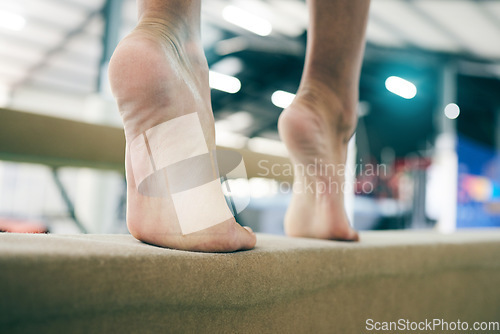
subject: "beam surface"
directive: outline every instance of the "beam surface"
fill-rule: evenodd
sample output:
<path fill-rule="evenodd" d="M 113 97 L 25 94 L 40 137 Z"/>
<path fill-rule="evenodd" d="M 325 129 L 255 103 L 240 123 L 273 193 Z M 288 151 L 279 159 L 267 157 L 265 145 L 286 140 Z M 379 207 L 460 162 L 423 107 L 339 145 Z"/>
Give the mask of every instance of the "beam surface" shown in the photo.
<path fill-rule="evenodd" d="M 144 244 L 127 235 L 65 235 L 0 234 L 0 333 L 94 333 L 122 332 L 159 333 L 368 333 L 366 321 L 388 322 L 403 319 L 417 322 L 436 319 L 452 322 L 459 320 L 472 326 L 474 322 L 499 321 L 500 307 L 500 231 L 463 232 L 447 235 L 426 232 L 366 232 L 361 234 L 361 243 L 352 243 L 272 236 L 259 234 L 255 250 L 228 254 L 198 253 L 165 249 Z M 399 330 L 380 333 L 404 333 L 421 332 Z M 499 333 L 494 330 L 478 331 L 458 331 L 461 332 Z M 436 333 L 447 332 L 437 328 Z"/>

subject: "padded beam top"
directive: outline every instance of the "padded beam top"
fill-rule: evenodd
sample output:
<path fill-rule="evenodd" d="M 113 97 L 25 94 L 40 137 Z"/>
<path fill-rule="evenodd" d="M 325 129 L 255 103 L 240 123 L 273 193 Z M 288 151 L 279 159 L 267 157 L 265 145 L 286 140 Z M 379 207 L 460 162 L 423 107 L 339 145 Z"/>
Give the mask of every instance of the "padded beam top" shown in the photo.
<path fill-rule="evenodd" d="M 0 109 L 0 159 L 18 162 L 40 163 L 55 167 L 66 166 L 100 168 L 107 169 L 124 170 L 125 142 L 123 129 L 107 126 L 93 124 L 49 116 L 6 109 Z"/>
<path fill-rule="evenodd" d="M 125 136 L 122 128 L 93 124 L 55 117 L 0 108 L 0 160 L 45 164 L 54 167 L 84 167 L 124 171 L 125 147 Z M 237 149 L 217 146 L 218 148 L 238 151 L 243 157 L 246 166 L 248 177 L 267 177 L 282 181 L 292 182 L 288 158 L 255 152 L 245 148 Z M 268 172 L 273 166 L 273 173 Z M 258 162 L 265 162 L 262 166 Z"/>
<path fill-rule="evenodd" d="M 254 250 L 227 254 L 196 253 L 159 248 L 142 243 L 127 235 L 46 235 L 0 234 L 0 332 L 122 332 L 183 332 L 300 332 L 304 331 L 350 333 L 365 332 L 365 322 L 369 317 L 383 322 L 405 318 L 416 321 L 439 318 L 449 321 L 499 321 L 500 307 L 500 231 L 484 231 L 444 235 L 420 232 L 364 232 L 360 243 L 352 243 L 258 235 L 258 244 Z"/>

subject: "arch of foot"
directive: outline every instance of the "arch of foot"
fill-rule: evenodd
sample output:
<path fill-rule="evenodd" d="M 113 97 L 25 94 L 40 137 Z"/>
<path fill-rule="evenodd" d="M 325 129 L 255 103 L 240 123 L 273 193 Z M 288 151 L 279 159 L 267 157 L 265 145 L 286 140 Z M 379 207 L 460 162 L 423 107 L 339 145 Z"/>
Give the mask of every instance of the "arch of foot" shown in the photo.
<path fill-rule="evenodd" d="M 130 151 L 134 178 L 139 194 L 147 197 L 164 198 L 171 197 L 182 233 L 184 235 L 200 231 L 223 222 L 233 217 L 226 203 L 221 187 L 217 165 L 215 152 L 208 148 L 198 114 L 195 112 L 171 119 L 143 132 L 130 143 Z"/>

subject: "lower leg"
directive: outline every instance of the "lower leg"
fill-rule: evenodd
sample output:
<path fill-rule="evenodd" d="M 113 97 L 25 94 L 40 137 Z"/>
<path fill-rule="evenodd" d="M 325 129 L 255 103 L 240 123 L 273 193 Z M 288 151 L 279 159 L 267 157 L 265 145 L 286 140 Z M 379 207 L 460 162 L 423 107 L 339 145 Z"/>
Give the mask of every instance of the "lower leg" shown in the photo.
<path fill-rule="evenodd" d="M 345 110 L 354 110 L 358 100 L 358 90 L 360 70 L 364 47 L 364 38 L 368 14 L 369 0 L 309 0 L 310 16 L 310 26 L 308 32 L 308 39 L 306 60 L 299 94 L 303 89 L 306 93 L 309 86 L 317 84 L 322 85 L 334 92 Z M 355 123 L 355 115 L 346 118 L 345 122 Z"/>
<path fill-rule="evenodd" d="M 351 229 L 344 209 L 343 194 L 344 176 L 337 171 L 343 169 L 346 159 L 348 142 L 354 131 L 357 119 L 356 110 L 360 69 L 364 46 L 364 36 L 369 4 L 368 0 L 309 0 L 310 16 L 306 61 L 300 86 L 294 101 L 281 115 L 279 125 L 280 135 L 287 146 L 296 169 L 294 184 L 294 195 L 285 220 L 285 230 L 289 235 L 332 239 L 357 240 L 357 233 Z M 306 174 L 304 166 L 312 165 L 328 173 Z"/>
<path fill-rule="evenodd" d="M 223 200 L 222 189 L 216 185 L 217 179 L 213 154 L 209 153 L 193 156 L 193 152 L 199 152 L 199 147 L 203 147 L 205 152 L 213 152 L 215 148 L 215 133 L 208 81 L 208 68 L 200 41 L 200 0 L 139 0 L 139 24 L 118 46 L 110 62 L 109 75 L 111 86 L 123 119 L 127 146 L 126 150 L 127 194 L 127 224 L 132 235 L 145 242 L 165 247 L 188 250 L 225 252 L 252 248 L 255 243 L 255 235 L 235 222 Z M 213 182 L 183 187 L 182 178 L 172 179 L 168 171 L 174 165 L 166 151 L 173 152 L 182 159 L 177 162 L 187 162 L 189 158 L 209 157 L 210 162 L 198 165 L 211 170 L 196 169 L 196 175 L 213 175 Z M 184 131 L 177 126 L 165 126 L 169 124 L 184 124 L 187 119 L 196 120 L 195 125 L 187 124 L 189 131 Z M 186 228 L 186 221 L 207 228 L 200 229 Z M 215 203 L 214 198 L 218 199 L 219 212 L 207 203 Z M 182 190 L 173 190 L 173 183 L 181 186 Z M 161 161 L 166 167 L 158 168 L 157 161 Z M 194 173 L 187 177 L 192 181 Z M 192 198 L 185 194 L 196 194 Z M 194 147 L 193 142 L 202 144 Z M 207 195 L 199 199 L 201 193 Z"/>

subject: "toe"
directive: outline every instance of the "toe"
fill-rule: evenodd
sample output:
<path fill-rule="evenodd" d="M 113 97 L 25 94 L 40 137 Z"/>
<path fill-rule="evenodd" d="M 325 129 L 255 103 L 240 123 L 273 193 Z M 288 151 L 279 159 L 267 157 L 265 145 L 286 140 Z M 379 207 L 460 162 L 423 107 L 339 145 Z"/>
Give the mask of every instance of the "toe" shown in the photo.
<path fill-rule="evenodd" d="M 254 248 L 256 243 L 256 236 L 252 229 L 249 227 L 244 226 L 241 235 L 241 242 L 242 250 L 248 250 Z"/>
<path fill-rule="evenodd" d="M 249 250 L 255 247 L 256 241 L 256 236 L 254 232 L 248 227 L 243 227 L 236 223 L 237 227 L 236 228 L 236 233 L 231 243 L 233 251 L 244 250 Z"/>
<path fill-rule="evenodd" d="M 334 236 L 333 240 L 342 241 L 349 241 L 356 242 L 360 240 L 359 235 L 357 231 L 349 227 L 349 229 L 344 232 L 341 233 Z"/>

